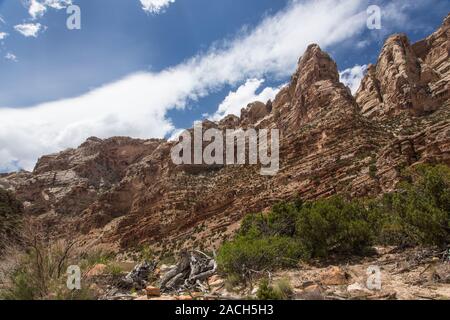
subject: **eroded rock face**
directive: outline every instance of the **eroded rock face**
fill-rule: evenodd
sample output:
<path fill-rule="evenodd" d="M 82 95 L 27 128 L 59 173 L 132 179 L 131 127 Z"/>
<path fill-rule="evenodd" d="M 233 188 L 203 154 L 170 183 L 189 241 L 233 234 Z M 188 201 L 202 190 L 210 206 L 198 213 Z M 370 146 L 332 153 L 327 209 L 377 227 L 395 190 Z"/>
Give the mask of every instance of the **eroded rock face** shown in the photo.
<path fill-rule="evenodd" d="M 275 112 L 279 115 L 279 122 L 286 127 L 292 127 L 297 128 L 318 119 L 322 117 L 326 117 L 328 112 L 351 113 L 357 112 L 357 106 L 348 88 L 339 82 L 339 76 L 336 64 L 327 53 L 323 52 L 318 45 L 313 44 L 308 47 L 307 50 L 300 60 L 297 70 L 293 76 L 288 87 L 282 90 L 277 96 L 273 104 Z"/>
<path fill-rule="evenodd" d="M 156 140 L 139 140 L 118 137 L 105 140 L 91 137 L 77 149 L 70 149 L 60 153 L 41 157 L 38 161 L 32 173 L 22 172 L 12 174 L 0 179 L 0 184 L 16 192 L 20 200 L 25 202 L 28 212 L 37 215 L 52 211 L 62 214 L 79 214 L 96 200 L 101 194 L 106 192 L 121 181 L 129 166 L 151 152 L 159 145 L 160 141 Z"/>
<path fill-rule="evenodd" d="M 39 217 L 50 230 L 67 229 L 91 241 L 117 243 L 126 249 L 147 242 L 163 250 L 190 247 L 214 247 L 233 231 L 246 213 L 264 211 L 280 200 L 289 200 L 299 196 L 305 199 L 325 197 L 338 193 L 354 196 L 376 195 L 394 189 L 403 168 L 423 162 L 450 163 L 450 107 L 447 92 L 450 73 L 448 54 L 448 18 L 444 25 L 427 39 L 411 46 L 405 35 L 394 35 L 387 40 L 377 64 L 370 67 L 355 98 L 347 87 L 340 83 L 336 63 L 316 45 L 309 46 L 299 63 L 290 83 L 280 91 L 274 101 L 253 103 L 243 109 L 241 117 L 228 116 L 218 123 L 205 121 L 202 127 L 222 130 L 244 128 L 280 129 L 280 171 L 274 176 L 261 176 L 259 166 L 243 166 L 173 165 L 170 155 L 174 143 L 161 140 L 138 140 L 127 138 L 115 138 L 104 140 L 91 138 L 78 148 L 41 158 L 33 173 L 21 172 L 0 177 L 0 186 L 14 190 L 20 199 L 26 203 L 27 211 Z"/>
<path fill-rule="evenodd" d="M 241 114 L 240 123 L 243 127 L 244 126 L 252 125 L 266 116 L 271 112 L 271 108 L 269 104 L 265 104 L 261 102 L 257 101 L 252 103 L 247 106 L 247 108 L 241 110 Z"/>
<path fill-rule="evenodd" d="M 441 28 L 427 38 L 411 45 L 406 35 L 402 34 L 393 35 L 387 39 L 376 65 L 370 67 L 356 95 L 356 100 L 360 106 L 364 115 L 371 118 L 389 118 L 406 112 L 413 115 L 424 115 L 439 109 L 450 97 L 449 71 L 450 67 L 450 18 L 447 16 Z"/>

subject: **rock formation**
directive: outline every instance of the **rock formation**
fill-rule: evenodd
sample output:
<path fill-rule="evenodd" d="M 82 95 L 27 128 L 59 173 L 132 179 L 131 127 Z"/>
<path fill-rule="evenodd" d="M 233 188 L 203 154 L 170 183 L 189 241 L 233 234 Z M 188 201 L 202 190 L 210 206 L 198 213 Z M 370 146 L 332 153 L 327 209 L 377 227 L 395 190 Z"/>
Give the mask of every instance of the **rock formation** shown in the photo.
<path fill-rule="evenodd" d="M 57 237 L 68 231 L 84 239 L 86 245 L 105 242 L 128 248 L 141 244 L 149 244 L 162 251 L 172 249 L 214 247 L 234 231 L 245 213 L 265 210 L 279 200 L 288 200 L 298 196 L 307 200 L 339 193 L 354 196 L 376 195 L 394 189 L 403 168 L 423 162 L 450 164 L 450 125 L 449 82 L 450 77 L 449 36 L 450 19 L 446 18 L 442 27 L 426 39 L 411 45 L 405 35 L 394 35 L 386 41 L 376 65 L 370 66 L 355 97 L 340 81 L 336 63 L 317 45 L 309 46 L 301 59 L 289 85 L 282 89 L 273 101 L 252 103 L 242 110 L 241 117 L 228 116 L 218 123 L 205 122 L 205 127 L 223 130 L 233 128 L 280 128 L 280 172 L 274 176 L 260 176 L 258 166 L 240 166 L 174 165 L 169 154 L 174 143 L 161 140 L 138 140 L 129 138 L 89 139 L 78 148 L 41 158 L 32 173 L 21 172 L 0 176 L 0 186 L 13 191 L 25 203 L 26 211 L 47 227 L 49 237 Z"/>
<path fill-rule="evenodd" d="M 434 111 L 441 107 L 450 97 L 449 71 L 450 65 L 450 17 L 447 17 L 441 27 L 434 33 L 427 38 L 412 45 L 405 34 L 399 34 L 389 37 L 384 46 L 376 65 L 369 66 L 368 71 L 356 95 L 356 100 L 360 106 L 363 114 L 369 117 L 392 117 L 404 112 L 408 112 L 414 115 L 423 115 Z"/>

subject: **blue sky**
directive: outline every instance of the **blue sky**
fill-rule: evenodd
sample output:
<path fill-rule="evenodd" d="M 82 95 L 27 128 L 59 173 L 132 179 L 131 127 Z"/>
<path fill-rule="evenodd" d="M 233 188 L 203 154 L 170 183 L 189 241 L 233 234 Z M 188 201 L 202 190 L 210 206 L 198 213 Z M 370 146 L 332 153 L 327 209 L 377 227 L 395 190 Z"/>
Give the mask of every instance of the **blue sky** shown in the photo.
<path fill-rule="evenodd" d="M 254 99 L 266 100 L 273 97 L 294 71 L 297 60 L 309 43 L 317 42 L 334 57 L 349 86 L 356 87 L 366 64 L 375 62 L 384 39 L 393 32 L 406 32 L 413 41 L 423 38 L 437 28 L 450 10 L 450 2 L 440 0 L 398 1 L 334 0 L 74 0 L 0 0 L 0 171 L 10 171 L 19 168 L 31 169 L 39 156 L 78 145 L 90 136 L 106 137 L 120 135 L 144 138 L 171 136 L 180 129 L 192 126 L 193 121 L 207 117 L 217 119 L 230 112 L 236 113 Z M 372 4 L 380 5 L 383 24 L 381 30 L 370 30 L 366 28 L 367 7 Z M 72 3 L 81 8 L 81 30 L 68 30 L 66 7 Z"/>

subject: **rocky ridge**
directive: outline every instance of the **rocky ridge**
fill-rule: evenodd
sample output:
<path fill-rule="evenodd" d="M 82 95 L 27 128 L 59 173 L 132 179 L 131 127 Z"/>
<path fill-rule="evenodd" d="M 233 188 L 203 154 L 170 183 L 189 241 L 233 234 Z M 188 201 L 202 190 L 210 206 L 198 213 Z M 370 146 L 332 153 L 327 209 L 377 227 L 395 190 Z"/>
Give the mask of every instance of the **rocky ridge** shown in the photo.
<path fill-rule="evenodd" d="M 449 86 L 450 74 L 449 39 L 450 19 L 448 16 L 439 30 L 423 40 L 411 45 L 405 35 L 394 35 L 387 39 L 376 65 L 370 66 L 355 97 L 340 81 L 336 62 L 317 45 L 310 45 L 302 57 L 289 85 L 282 89 L 273 101 L 252 103 L 242 110 L 241 117 L 229 116 L 217 123 L 205 121 L 204 128 L 276 128 L 280 129 L 280 172 L 274 176 L 260 176 L 258 166 L 243 166 L 173 165 L 169 152 L 175 143 L 162 140 L 142 140 L 120 137 L 103 140 L 91 137 L 78 148 L 43 157 L 38 162 L 33 172 L 20 172 L 0 176 L 0 187 L 13 191 L 24 203 L 26 212 L 47 228 L 48 236 L 57 238 L 69 234 L 79 236 L 86 245 L 114 244 L 122 248 L 132 248 L 142 244 L 149 244 L 161 252 L 180 249 L 184 247 L 205 248 L 215 247 L 233 232 L 245 213 L 263 211 L 279 200 L 288 200 L 298 196 L 307 199 L 329 196 L 336 193 L 354 196 L 376 195 L 394 189 L 403 168 L 424 162 L 450 164 L 450 123 Z"/>
<path fill-rule="evenodd" d="M 383 48 L 376 65 L 369 65 L 367 74 L 363 80 L 361 86 L 356 94 L 356 101 L 360 105 L 362 113 L 369 118 L 378 117 L 384 118 L 406 112 L 416 115 L 425 115 L 437 110 L 450 98 L 448 89 L 450 78 L 449 74 L 450 64 L 450 30 L 450 20 L 448 16 L 441 27 L 435 32 L 424 40 L 411 44 L 405 34 L 397 34 L 388 38 Z"/>

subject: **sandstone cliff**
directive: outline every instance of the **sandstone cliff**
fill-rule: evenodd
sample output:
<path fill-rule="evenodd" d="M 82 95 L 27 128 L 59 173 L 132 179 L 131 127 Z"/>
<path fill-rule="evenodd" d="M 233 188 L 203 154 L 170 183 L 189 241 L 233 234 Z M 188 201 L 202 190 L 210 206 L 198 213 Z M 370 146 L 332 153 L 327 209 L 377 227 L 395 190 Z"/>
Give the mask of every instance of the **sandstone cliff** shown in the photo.
<path fill-rule="evenodd" d="M 329 196 L 338 193 L 354 196 L 376 195 L 394 189 L 403 168 L 423 162 L 450 163 L 450 127 L 449 82 L 450 78 L 449 37 L 450 18 L 446 18 L 441 28 L 424 40 L 411 45 L 405 35 L 395 35 L 387 39 L 376 65 L 370 66 L 355 97 L 340 81 L 336 64 L 318 45 L 310 45 L 301 59 L 289 85 L 282 89 L 274 101 L 253 103 L 242 110 L 241 117 L 229 116 L 218 123 L 205 122 L 204 127 L 227 128 L 279 128 L 281 132 L 280 151 L 281 160 L 279 173 L 274 176 L 260 176 L 258 166 L 222 166 L 192 165 L 176 166 L 171 162 L 170 151 L 174 143 L 161 140 L 139 140 L 128 138 L 113 138 L 105 140 L 91 138 L 78 148 L 41 158 L 32 173 L 20 172 L 0 177 L 0 186 L 13 191 L 25 204 L 26 211 L 47 227 L 49 237 L 59 237 L 68 233 L 82 237 L 87 245 L 99 243 L 114 243 L 127 248 L 146 243 L 162 249 L 179 249 L 184 246 L 209 247 L 217 245 L 232 232 L 246 213 L 264 210 L 279 200 L 291 199 L 297 196 L 307 199 Z"/>
<path fill-rule="evenodd" d="M 449 84 L 450 78 L 449 74 L 450 62 L 450 16 L 448 16 L 441 27 L 434 33 L 427 38 L 412 45 L 405 34 L 399 34 L 389 37 L 384 46 L 376 65 L 369 66 L 368 71 L 356 95 L 356 99 L 361 108 L 362 113 L 369 117 L 390 117 L 406 112 L 416 115 L 428 114 L 440 108 L 449 98 Z"/>

